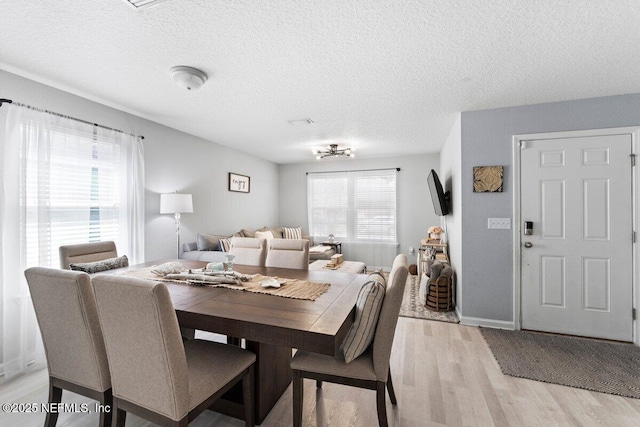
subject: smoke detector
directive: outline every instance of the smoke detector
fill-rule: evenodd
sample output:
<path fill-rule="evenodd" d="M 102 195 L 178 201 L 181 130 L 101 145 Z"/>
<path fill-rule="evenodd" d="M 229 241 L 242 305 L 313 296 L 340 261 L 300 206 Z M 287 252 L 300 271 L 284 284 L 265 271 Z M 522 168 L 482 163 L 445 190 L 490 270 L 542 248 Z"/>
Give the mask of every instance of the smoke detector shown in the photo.
<path fill-rule="evenodd" d="M 205 73 L 198 69 L 186 66 L 175 66 L 170 69 L 170 74 L 179 86 L 191 91 L 199 89 L 207 80 L 207 76 Z"/>

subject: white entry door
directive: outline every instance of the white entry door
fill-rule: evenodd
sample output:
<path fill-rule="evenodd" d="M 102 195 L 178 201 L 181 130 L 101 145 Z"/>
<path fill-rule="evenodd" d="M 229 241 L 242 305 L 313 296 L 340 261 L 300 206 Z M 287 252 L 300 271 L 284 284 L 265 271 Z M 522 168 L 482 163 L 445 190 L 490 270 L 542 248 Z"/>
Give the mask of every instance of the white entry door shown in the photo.
<path fill-rule="evenodd" d="M 523 141 L 521 147 L 521 219 L 532 223 L 531 235 L 526 235 L 522 224 L 521 296 L 522 328 L 536 330 L 625 341 L 632 341 L 632 231 L 632 138 L 630 134 L 609 135 Z"/>

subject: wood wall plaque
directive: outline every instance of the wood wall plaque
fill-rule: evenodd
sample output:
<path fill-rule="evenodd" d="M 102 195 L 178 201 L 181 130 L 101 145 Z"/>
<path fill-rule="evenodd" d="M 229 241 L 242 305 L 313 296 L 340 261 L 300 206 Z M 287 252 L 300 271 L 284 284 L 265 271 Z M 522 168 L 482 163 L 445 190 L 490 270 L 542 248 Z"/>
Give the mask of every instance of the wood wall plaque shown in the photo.
<path fill-rule="evenodd" d="M 473 168 L 473 192 L 503 192 L 503 166 L 477 166 Z"/>

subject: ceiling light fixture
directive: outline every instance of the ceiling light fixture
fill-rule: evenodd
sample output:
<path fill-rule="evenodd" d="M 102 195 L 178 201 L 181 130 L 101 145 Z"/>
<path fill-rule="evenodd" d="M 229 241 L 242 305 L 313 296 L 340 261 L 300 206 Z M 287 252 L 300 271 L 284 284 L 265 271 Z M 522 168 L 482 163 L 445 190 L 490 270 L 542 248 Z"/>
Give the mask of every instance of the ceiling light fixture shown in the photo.
<path fill-rule="evenodd" d="M 137 10 L 140 10 L 148 8 L 156 5 L 165 1 L 167 0 L 124 0 L 128 5 Z"/>
<path fill-rule="evenodd" d="M 337 144 L 330 144 L 326 150 L 318 150 L 314 149 L 312 152 L 318 160 L 322 159 L 326 157 L 342 157 L 344 156 L 353 158 L 356 155 L 353 153 L 354 149 L 349 148 L 339 149 Z"/>
<path fill-rule="evenodd" d="M 207 76 L 205 73 L 198 69 L 186 66 L 175 66 L 170 69 L 171 76 L 172 76 L 179 86 L 191 91 L 199 89 L 207 80 Z"/>
<path fill-rule="evenodd" d="M 303 118 L 305 119 L 288 120 L 288 123 L 293 126 L 297 126 L 304 125 L 313 124 L 314 122 L 312 119 L 308 118 Z"/>

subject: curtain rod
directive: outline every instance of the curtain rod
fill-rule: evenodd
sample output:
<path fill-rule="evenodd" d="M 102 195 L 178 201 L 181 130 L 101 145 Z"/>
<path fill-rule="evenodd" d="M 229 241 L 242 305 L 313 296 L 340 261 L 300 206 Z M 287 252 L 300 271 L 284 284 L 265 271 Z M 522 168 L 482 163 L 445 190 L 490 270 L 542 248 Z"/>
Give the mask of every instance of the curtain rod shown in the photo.
<path fill-rule="evenodd" d="M 401 171 L 401 168 L 397 167 L 398 168 L 391 168 L 371 169 L 354 170 L 338 171 L 330 171 L 310 172 L 306 172 L 306 175 L 313 174 L 335 173 L 346 172 L 360 172 L 373 171 L 377 171 L 392 170 Z"/>
<path fill-rule="evenodd" d="M 101 125 L 77 118 L 70 116 L 35 107 L 25 104 L 14 102 L 9 99 L 0 99 L 0 108 L 3 103 L 7 103 L 45 113 L 72 120 L 91 125 L 105 129 L 114 131 L 140 138 L 145 140 L 145 137 L 141 135 L 136 135 L 131 133 L 125 132 L 121 130 Z"/>

